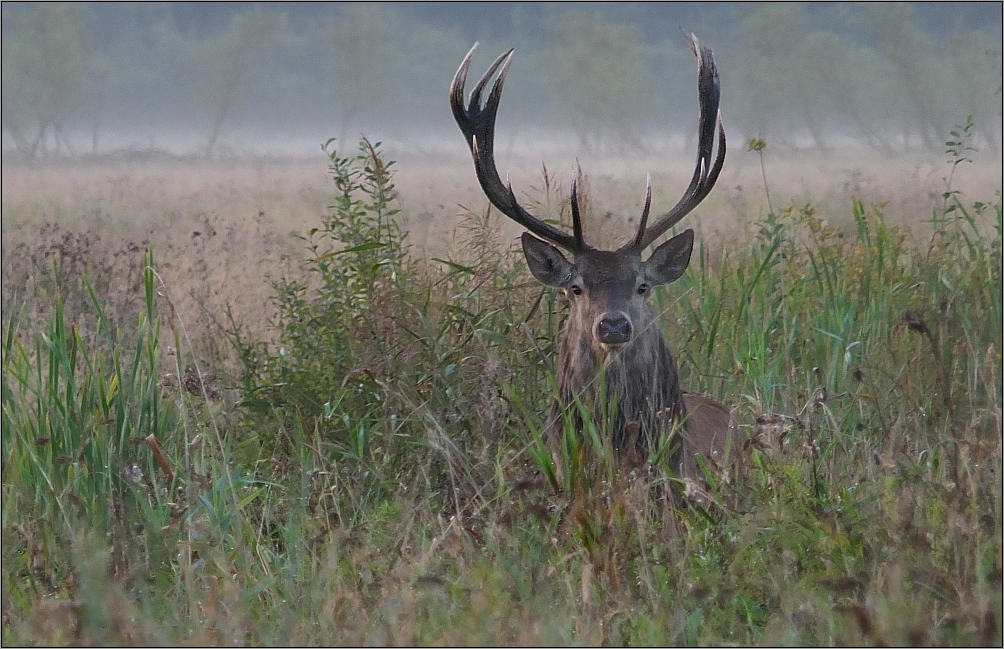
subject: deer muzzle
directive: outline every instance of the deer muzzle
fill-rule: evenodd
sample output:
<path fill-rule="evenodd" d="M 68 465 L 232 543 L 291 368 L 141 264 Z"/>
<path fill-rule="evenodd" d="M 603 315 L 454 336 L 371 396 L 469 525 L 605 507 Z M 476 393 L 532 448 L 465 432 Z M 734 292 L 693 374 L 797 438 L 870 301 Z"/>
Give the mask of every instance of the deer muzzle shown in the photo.
<path fill-rule="evenodd" d="M 594 336 L 597 341 L 606 345 L 618 345 L 626 343 L 631 339 L 633 332 L 633 326 L 631 321 L 625 313 L 621 312 L 614 312 L 612 313 L 604 313 L 598 318 L 594 327 Z"/>

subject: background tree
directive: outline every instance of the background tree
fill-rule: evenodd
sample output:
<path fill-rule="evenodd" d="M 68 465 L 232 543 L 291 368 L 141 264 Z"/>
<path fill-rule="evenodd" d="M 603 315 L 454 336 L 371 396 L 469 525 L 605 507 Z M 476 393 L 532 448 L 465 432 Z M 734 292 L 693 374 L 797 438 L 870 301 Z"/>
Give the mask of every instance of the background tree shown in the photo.
<path fill-rule="evenodd" d="M 979 30 L 956 28 L 948 35 L 947 48 L 953 72 L 954 90 L 953 95 L 959 103 L 957 121 L 962 122 L 965 115 L 973 115 L 976 132 L 996 156 L 1000 152 L 999 133 L 992 128 L 994 124 L 1000 124 L 1002 63 L 1000 39 L 996 39 L 986 32 Z"/>
<path fill-rule="evenodd" d="M 635 25 L 612 21 L 597 9 L 565 9 L 561 7 L 546 18 L 547 45 L 545 49 L 546 75 L 550 84 L 552 111 L 557 119 L 572 126 L 578 135 L 581 147 L 592 150 L 611 137 L 620 147 L 645 148 L 642 134 L 658 110 L 651 64 L 653 49 L 646 44 Z"/>
<path fill-rule="evenodd" d="M 399 38 L 406 31 L 403 17 L 392 5 L 351 3 L 339 6 L 336 14 L 331 18 L 324 36 L 329 48 L 330 75 L 340 116 L 340 142 L 347 141 L 348 129 L 365 109 L 378 105 L 391 98 L 399 89 L 396 85 L 398 68 L 401 62 L 397 54 Z"/>
<path fill-rule="evenodd" d="M 162 4 L 146 5 L 131 3 L 96 3 L 81 5 L 91 31 L 91 63 L 88 75 L 87 105 L 79 117 L 89 119 L 92 153 L 97 153 L 108 127 L 119 129 L 137 121 L 134 115 L 144 115 L 145 121 L 163 124 L 170 112 L 184 113 L 189 88 L 193 82 L 185 66 L 191 44 L 177 33 L 171 20 L 170 7 Z M 173 101 L 164 101 L 163 96 L 173 96 Z"/>
<path fill-rule="evenodd" d="M 743 13 L 737 31 L 735 59 L 742 67 L 735 83 L 742 100 L 734 108 L 745 137 L 767 136 L 773 139 L 782 139 L 782 133 L 790 137 L 799 135 L 791 126 L 804 129 L 818 150 L 826 152 L 828 132 L 833 123 L 835 106 L 839 103 L 841 90 L 852 84 L 847 75 L 852 74 L 846 55 L 848 45 L 838 34 L 814 24 L 805 6 L 797 3 L 756 5 Z"/>
<path fill-rule="evenodd" d="M 832 87 L 833 107 L 837 116 L 836 127 L 859 142 L 886 156 L 893 156 L 905 146 L 906 140 L 902 135 L 905 127 L 902 117 L 905 111 L 906 93 L 890 65 L 879 52 L 870 46 L 846 39 L 841 58 L 841 70 L 827 78 Z"/>
<path fill-rule="evenodd" d="M 65 123 L 86 100 L 86 81 L 89 63 L 88 29 L 80 7 L 70 3 L 34 4 L 28 5 L 5 3 L 3 9 L 4 32 L 2 42 L 2 113 L 3 127 L 10 135 L 19 153 L 31 157 L 47 152 L 45 141 L 51 132 L 56 152 L 61 146 L 72 155 L 73 149 L 65 134 Z"/>
<path fill-rule="evenodd" d="M 942 137 L 957 119 L 952 110 L 947 110 L 946 92 L 953 86 L 951 65 L 945 56 L 939 56 L 936 46 L 937 40 L 918 26 L 912 5 L 895 3 L 870 3 L 855 7 L 853 15 L 866 39 L 889 63 L 906 92 L 912 126 L 925 148 L 933 151 L 941 149 Z"/>
<path fill-rule="evenodd" d="M 211 119 L 210 133 L 205 152 L 207 157 L 211 157 L 224 123 L 247 96 L 249 74 L 256 65 L 263 50 L 273 38 L 282 20 L 282 16 L 256 7 L 233 15 L 224 29 L 219 33 L 196 42 L 192 48 L 193 58 L 200 73 L 194 86 L 195 97 L 209 109 Z"/>

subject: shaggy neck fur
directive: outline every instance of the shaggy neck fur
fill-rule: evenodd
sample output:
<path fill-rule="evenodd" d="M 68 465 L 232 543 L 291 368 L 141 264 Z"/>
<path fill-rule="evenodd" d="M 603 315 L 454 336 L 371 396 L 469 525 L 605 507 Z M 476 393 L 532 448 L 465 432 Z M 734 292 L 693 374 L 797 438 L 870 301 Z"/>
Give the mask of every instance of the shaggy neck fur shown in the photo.
<path fill-rule="evenodd" d="M 573 409 L 578 428 L 581 433 L 581 418 L 575 410 L 575 395 L 589 409 L 603 430 L 612 433 L 614 448 L 619 452 L 634 441 L 642 451 L 652 448 L 652 443 L 671 427 L 673 419 L 685 417 L 682 393 L 679 386 L 676 363 L 654 321 L 649 321 L 632 341 L 619 347 L 607 349 L 595 342 L 588 329 L 569 326 L 563 337 L 559 359 L 558 385 L 562 404 Z M 556 422 L 560 422 L 560 406 L 556 403 L 553 414 Z M 637 435 L 630 434 L 631 423 L 638 423 Z"/>

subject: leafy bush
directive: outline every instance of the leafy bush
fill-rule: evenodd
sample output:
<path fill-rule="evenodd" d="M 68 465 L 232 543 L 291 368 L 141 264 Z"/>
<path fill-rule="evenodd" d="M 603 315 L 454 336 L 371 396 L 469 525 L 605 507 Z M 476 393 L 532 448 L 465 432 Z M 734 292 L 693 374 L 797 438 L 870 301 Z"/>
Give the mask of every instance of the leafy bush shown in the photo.
<path fill-rule="evenodd" d="M 388 489 L 400 483 L 402 470 L 409 475 L 424 469 L 422 449 L 432 450 L 441 458 L 434 481 L 447 480 L 441 469 L 453 471 L 466 452 L 465 440 L 476 430 L 476 442 L 505 436 L 507 421 L 495 418 L 503 404 L 499 398 L 514 371 L 520 384 L 541 378 L 532 342 L 518 328 L 529 289 L 513 256 L 504 254 L 492 230 L 491 216 L 469 219 L 467 249 L 477 260 L 478 269 L 461 261 L 434 260 L 440 267 L 427 267 L 409 254 L 407 236 L 398 226 L 392 162 L 383 162 L 376 144 L 363 139 L 356 153 L 345 158 L 332 148 L 332 140 L 324 144 L 336 193 L 328 220 L 305 236 L 309 280 L 287 279 L 275 283 L 275 345 L 253 344 L 234 336 L 244 364 L 245 406 L 278 410 L 313 421 L 338 460 L 345 460 Z"/>

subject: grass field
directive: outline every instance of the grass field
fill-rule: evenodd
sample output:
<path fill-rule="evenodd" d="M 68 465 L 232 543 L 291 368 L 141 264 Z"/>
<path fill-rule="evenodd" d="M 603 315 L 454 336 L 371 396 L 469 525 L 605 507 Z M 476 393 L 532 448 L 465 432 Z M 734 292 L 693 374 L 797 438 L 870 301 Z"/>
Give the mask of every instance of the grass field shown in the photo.
<path fill-rule="evenodd" d="M 534 282 L 513 243 L 518 228 L 487 209 L 466 156 L 432 161 L 349 147 L 316 160 L 72 162 L 3 168 L 2 637 L 4 644 L 997 644 L 1002 642 L 1002 219 L 1000 161 L 975 160 L 961 143 L 943 160 L 810 159 L 766 150 L 765 161 L 735 145 L 719 186 L 691 220 L 701 240 L 686 276 L 653 296 L 687 391 L 706 393 L 729 405 L 745 427 L 750 476 L 735 504 L 713 480 L 711 497 L 667 506 L 652 483 L 665 480 L 665 466 L 624 476 L 602 442 L 585 439 L 556 474 L 540 438 L 554 390 L 555 341 L 563 320 L 563 301 Z M 685 185 L 689 163 L 581 161 L 588 178 L 590 239 L 612 245 L 627 225 L 616 216 L 639 213 L 645 170 L 653 170 L 657 209 Z M 565 220 L 568 173 L 538 172 L 539 160 L 516 161 L 512 182 L 542 216 Z"/>

